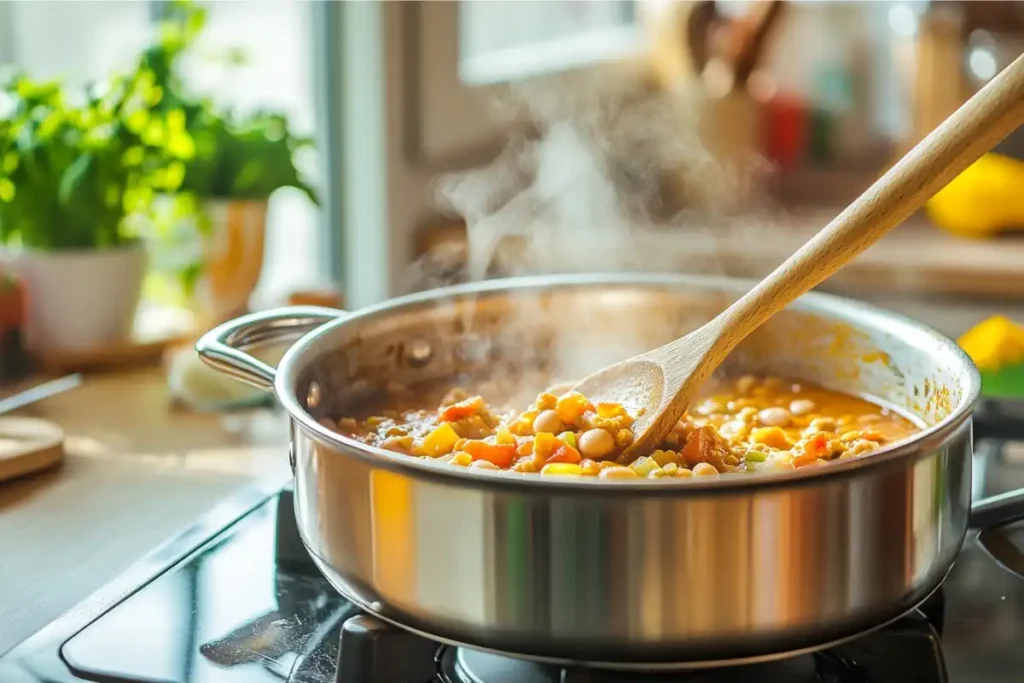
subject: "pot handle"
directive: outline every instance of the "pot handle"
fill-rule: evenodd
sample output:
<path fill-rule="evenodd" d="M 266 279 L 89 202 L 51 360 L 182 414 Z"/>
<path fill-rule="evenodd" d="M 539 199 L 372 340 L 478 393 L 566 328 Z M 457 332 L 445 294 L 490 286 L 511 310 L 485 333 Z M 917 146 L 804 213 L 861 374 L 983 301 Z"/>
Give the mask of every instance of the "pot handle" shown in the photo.
<path fill-rule="evenodd" d="M 983 498 L 974 502 L 971 507 L 969 518 L 969 526 L 974 529 L 985 530 L 1024 520 L 1024 488 Z"/>
<path fill-rule="evenodd" d="M 291 306 L 245 315 L 222 324 L 205 333 L 196 343 L 195 348 L 202 360 L 216 370 L 255 387 L 266 390 L 273 390 L 276 371 L 269 365 L 245 352 L 249 348 L 303 335 L 329 322 L 347 315 L 346 311 L 316 306 Z"/>

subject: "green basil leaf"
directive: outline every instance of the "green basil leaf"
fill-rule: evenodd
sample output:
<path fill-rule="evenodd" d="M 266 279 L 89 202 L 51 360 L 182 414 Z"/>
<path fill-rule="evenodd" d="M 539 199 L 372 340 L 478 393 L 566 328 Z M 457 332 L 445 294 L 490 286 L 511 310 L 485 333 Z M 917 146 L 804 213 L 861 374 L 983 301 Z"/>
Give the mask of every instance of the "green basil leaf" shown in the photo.
<path fill-rule="evenodd" d="M 58 191 L 58 201 L 65 206 L 69 206 L 77 195 L 81 192 L 89 174 L 94 169 L 95 157 L 90 151 L 79 156 L 74 162 L 69 165 L 61 176 Z"/>

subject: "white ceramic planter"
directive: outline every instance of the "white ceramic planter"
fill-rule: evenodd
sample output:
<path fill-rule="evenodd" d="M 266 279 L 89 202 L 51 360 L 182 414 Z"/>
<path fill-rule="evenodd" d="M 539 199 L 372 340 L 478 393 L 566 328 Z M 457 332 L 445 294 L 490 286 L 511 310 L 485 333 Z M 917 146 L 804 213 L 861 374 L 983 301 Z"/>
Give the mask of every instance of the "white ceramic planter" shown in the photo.
<path fill-rule="evenodd" d="M 27 329 L 29 347 L 37 350 L 58 351 L 87 351 L 130 338 L 146 269 L 145 249 L 140 245 L 106 250 L 85 250 L 42 252 L 29 251 L 5 254 L 7 264 L 23 281 L 28 292 Z"/>

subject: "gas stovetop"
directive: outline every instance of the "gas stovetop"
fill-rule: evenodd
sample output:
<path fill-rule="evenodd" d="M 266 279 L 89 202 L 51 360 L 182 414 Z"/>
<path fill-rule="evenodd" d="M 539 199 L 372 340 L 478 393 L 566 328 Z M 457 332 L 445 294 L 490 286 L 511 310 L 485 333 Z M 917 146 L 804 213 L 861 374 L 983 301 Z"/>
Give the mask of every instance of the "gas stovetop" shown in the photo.
<path fill-rule="evenodd" d="M 829 650 L 747 667 L 673 673 L 621 673 L 555 667 L 434 643 L 367 616 L 335 592 L 314 568 L 298 537 L 289 488 L 257 486 L 218 508 L 93 597 L 0 658 L 0 683 L 78 683 L 82 681 L 145 683 L 427 683 L 717 683 L 739 681 L 766 683 L 1017 683 L 1024 669 L 1024 522 L 969 535 L 961 555 L 940 591 L 914 612 L 887 627 Z M 975 498 L 992 495 L 1024 486 L 1024 441 L 980 440 L 975 457 Z M 985 432 L 1001 439 L 1024 434 L 1024 420 L 1015 417 L 1012 424 L 1002 421 Z"/>

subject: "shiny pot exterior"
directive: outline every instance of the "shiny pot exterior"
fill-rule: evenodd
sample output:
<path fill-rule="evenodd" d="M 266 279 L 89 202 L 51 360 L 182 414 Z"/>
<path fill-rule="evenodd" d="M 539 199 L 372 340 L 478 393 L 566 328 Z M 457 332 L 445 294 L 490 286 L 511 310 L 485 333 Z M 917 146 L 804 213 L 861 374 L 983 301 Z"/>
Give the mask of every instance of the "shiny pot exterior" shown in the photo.
<path fill-rule="evenodd" d="M 748 288 L 744 281 L 638 276 L 531 278 L 427 292 L 353 314 L 291 308 L 241 321 L 212 335 L 226 344 L 200 343 L 205 360 L 253 384 L 273 385 L 291 420 L 297 519 L 304 541 L 323 573 L 341 593 L 388 621 L 442 640 L 543 659 L 610 664 L 708 666 L 815 648 L 880 625 L 910 610 L 941 583 L 958 553 L 970 523 L 971 411 L 980 386 L 973 364 L 952 342 L 913 322 L 848 300 L 820 295 L 806 296 L 737 350 L 727 371 L 770 371 L 881 397 L 927 425 L 918 437 L 865 458 L 781 473 L 673 480 L 604 481 L 471 470 L 368 448 L 321 426 L 381 382 L 453 377 L 461 370 L 533 366 L 572 376 L 660 343 L 703 322 Z M 233 350 L 289 331 L 314 329 L 286 353 L 276 373 Z M 575 333 L 567 339 L 556 330 L 568 321 Z"/>

